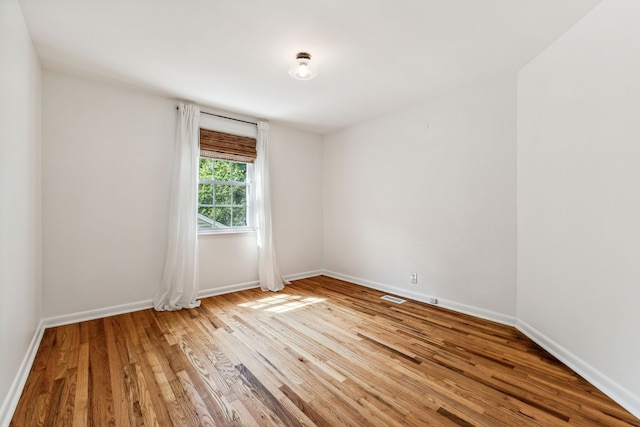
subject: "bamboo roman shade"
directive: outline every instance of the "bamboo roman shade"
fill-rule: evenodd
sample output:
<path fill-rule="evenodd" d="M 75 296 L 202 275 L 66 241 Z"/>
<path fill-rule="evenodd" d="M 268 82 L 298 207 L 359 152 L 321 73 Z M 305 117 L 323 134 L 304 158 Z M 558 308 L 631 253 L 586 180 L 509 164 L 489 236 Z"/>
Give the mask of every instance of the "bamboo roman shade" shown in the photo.
<path fill-rule="evenodd" d="M 256 139 L 248 137 L 213 131 L 200 128 L 200 155 L 204 157 L 237 162 L 253 163 L 256 158 Z"/>

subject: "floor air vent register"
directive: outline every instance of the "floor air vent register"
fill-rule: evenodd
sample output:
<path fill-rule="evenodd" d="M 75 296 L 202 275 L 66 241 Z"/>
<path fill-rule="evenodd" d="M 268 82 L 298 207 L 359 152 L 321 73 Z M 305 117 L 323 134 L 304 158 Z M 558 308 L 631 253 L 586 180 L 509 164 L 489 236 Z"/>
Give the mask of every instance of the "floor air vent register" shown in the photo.
<path fill-rule="evenodd" d="M 382 295 L 381 299 L 392 302 L 400 304 L 406 302 L 406 300 L 398 298 L 393 296 L 387 295 L 383 296 Z"/>

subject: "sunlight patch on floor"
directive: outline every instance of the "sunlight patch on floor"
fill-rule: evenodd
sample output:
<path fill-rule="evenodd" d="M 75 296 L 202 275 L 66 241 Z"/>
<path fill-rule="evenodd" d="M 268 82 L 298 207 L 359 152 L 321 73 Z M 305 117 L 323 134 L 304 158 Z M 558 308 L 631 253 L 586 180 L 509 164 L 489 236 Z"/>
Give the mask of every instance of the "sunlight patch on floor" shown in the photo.
<path fill-rule="evenodd" d="M 312 304 L 318 303 L 326 300 L 325 298 L 305 297 L 287 294 L 278 294 L 276 295 L 245 303 L 239 304 L 239 306 L 254 309 L 263 309 L 266 311 L 281 313 L 293 310 Z"/>

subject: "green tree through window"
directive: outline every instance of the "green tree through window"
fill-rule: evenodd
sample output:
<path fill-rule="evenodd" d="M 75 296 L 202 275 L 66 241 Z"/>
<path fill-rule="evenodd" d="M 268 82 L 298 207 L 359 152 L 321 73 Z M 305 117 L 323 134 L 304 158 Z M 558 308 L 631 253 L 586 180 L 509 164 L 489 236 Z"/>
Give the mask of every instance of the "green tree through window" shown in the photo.
<path fill-rule="evenodd" d="M 248 227 L 247 219 L 248 211 L 249 165 L 245 163 L 235 162 L 201 157 L 199 167 L 198 208 L 198 230 L 211 230 Z"/>

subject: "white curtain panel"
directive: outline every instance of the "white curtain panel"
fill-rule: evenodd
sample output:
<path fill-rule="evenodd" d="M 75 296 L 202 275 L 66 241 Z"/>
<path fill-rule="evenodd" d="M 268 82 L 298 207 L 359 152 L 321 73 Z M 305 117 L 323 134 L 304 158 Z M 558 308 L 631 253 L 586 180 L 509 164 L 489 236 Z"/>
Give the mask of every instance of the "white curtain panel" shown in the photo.
<path fill-rule="evenodd" d="M 200 301 L 196 300 L 198 293 L 198 267 L 197 212 L 199 153 L 199 125 L 200 111 L 198 106 L 180 104 L 178 108 L 178 117 L 170 199 L 170 211 L 167 248 L 164 268 L 161 285 L 153 300 L 154 308 L 159 311 L 179 310 L 183 308 L 192 308 L 200 305 Z"/>
<path fill-rule="evenodd" d="M 272 232 L 268 161 L 268 136 L 269 124 L 263 121 L 258 121 L 257 148 L 257 157 L 254 164 L 255 198 L 255 207 L 258 251 L 259 259 L 259 278 L 261 289 L 265 291 L 278 291 L 284 288 L 285 282 L 279 270 L 273 241 Z"/>

